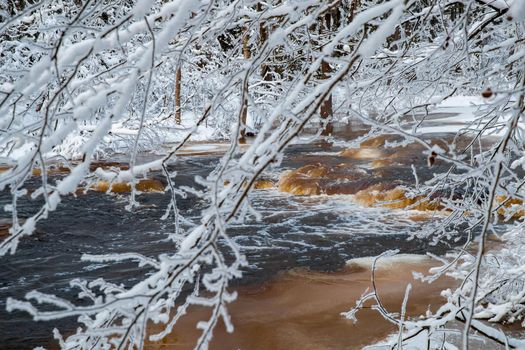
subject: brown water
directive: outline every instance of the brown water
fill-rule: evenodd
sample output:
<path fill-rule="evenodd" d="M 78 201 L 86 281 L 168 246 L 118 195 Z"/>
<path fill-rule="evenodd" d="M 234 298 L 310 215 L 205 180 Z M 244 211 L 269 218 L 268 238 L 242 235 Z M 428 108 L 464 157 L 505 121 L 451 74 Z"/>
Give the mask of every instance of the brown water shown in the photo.
<path fill-rule="evenodd" d="M 339 315 L 355 306 L 355 302 L 367 288 L 371 288 L 370 271 L 366 268 L 347 268 L 335 273 L 318 273 L 302 270 L 294 270 L 283 274 L 272 280 L 257 286 L 239 288 L 239 298 L 229 308 L 236 331 L 232 335 L 226 332 L 222 323 L 217 328 L 210 349 L 360 349 L 364 346 L 379 341 L 398 329 L 370 308 L 359 311 L 357 324 Z M 410 282 L 413 286 L 407 316 L 419 316 L 440 302 L 439 292 L 454 283 L 449 279 L 443 278 L 430 285 L 413 280 L 411 271 L 426 272 L 433 265 L 429 260 L 418 263 L 399 263 L 394 266 L 379 268 L 376 274 L 377 290 L 386 308 L 393 312 L 400 312 L 406 285 Z M 192 349 L 200 333 L 195 327 L 196 322 L 210 316 L 208 310 L 195 307 L 167 339 L 159 343 L 146 345 L 147 350 Z"/>
<path fill-rule="evenodd" d="M 384 182 L 391 186 L 411 183 L 413 179 L 410 164 L 415 162 L 423 180 L 446 166 L 438 163 L 431 169 L 426 166 L 426 159 L 419 148 L 372 151 L 381 144 L 365 144 L 362 152 L 345 152 L 346 146 L 334 146 L 324 142 L 291 145 L 286 151 L 281 166 L 262 175 L 269 181 L 249 195 L 253 205 L 263 216 L 262 222 L 251 221 L 231 226 L 229 232 L 251 264 L 244 272 L 244 277 L 233 286 L 240 292 L 239 299 L 229 307 L 237 331 L 232 335 L 227 335 L 220 324 L 210 349 L 310 349 L 357 348 L 380 339 L 395 330 L 370 310 L 362 310 L 359 323 L 355 324 L 341 317 L 340 313 L 349 310 L 369 284 L 369 271 L 349 270 L 343 266 L 348 259 L 379 254 L 388 249 L 397 248 L 402 252 L 420 254 L 429 251 L 439 255 L 462 242 L 445 242 L 435 245 L 427 239 L 407 239 L 433 220 L 433 213 L 408 212 L 400 208 L 363 208 L 348 196 Z M 138 198 L 145 206 L 133 212 L 124 211 L 127 196 L 88 191 L 77 198 L 65 197 L 57 212 L 37 226 L 37 234 L 23 241 L 15 255 L 3 257 L 0 273 L 0 349 L 27 349 L 51 343 L 51 329 L 56 326 L 68 333 L 76 327 L 75 320 L 33 323 L 26 314 L 5 312 L 5 299 L 9 296 L 21 299 L 29 291 L 35 289 L 76 300 L 76 294 L 68 285 L 69 280 L 76 278 L 93 279 L 101 276 L 113 282 L 129 285 L 138 282 L 143 271 L 128 263 L 111 265 L 86 263 L 79 260 L 82 254 L 137 252 L 153 257 L 176 248 L 164 239 L 172 230 L 172 224 L 160 220 L 169 199 L 161 193 L 146 193 Z M 205 176 L 217 163 L 224 146 L 200 146 L 185 150 L 184 157 L 170 167 L 178 172 L 177 185 L 194 186 L 195 175 Z M 388 307 L 398 310 L 406 284 L 411 281 L 410 269 L 425 271 L 430 265 L 421 265 L 379 271 L 379 288 Z M 206 316 L 207 311 L 195 307 L 164 344 L 151 345 L 150 349 L 192 348 L 198 335 L 194 325 L 196 321 Z M 318 181 L 317 196 L 295 196 L 273 188 L 285 170 L 295 171 L 304 166 L 315 164 L 311 172 L 296 172 L 303 183 Z M 411 299 L 410 315 L 421 314 L 429 305 L 438 301 L 439 291 L 450 282 L 443 280 L 435 284 L 414 289 Z M 207 203 L 191 196 L 179 202 L 181 212 L 191 221 L 197 222 Z M 23 216 L 30 216 L 42 204 L 24 198 L 17 206 Z M 364 131 L 334 129 L 348 140 Z M 9 192 L 0 193 L 0 207 L 10 202 Z M 126 156 L 116 156 L 111 160 L 126 168 Z M 150 174 L 156 185 L 164 179 L 158 174 Z M 152 156 L 144 156 L 143 161 L 151 160 Z M 35 178 L 30 186 L 38 186 Z M 109 188 L 101 186 L 101 192 Z"/>

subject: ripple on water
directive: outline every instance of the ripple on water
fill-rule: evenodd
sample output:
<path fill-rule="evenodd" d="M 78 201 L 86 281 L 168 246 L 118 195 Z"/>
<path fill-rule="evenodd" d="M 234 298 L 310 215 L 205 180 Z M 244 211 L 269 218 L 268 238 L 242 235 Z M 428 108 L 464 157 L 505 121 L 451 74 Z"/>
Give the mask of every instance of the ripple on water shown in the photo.
<path fill-rule="evenodd" d="M 232 225 L 228 231 L 233 240 L 240 245 L 250 264 L 241 283 L 250 284 L 273 278 L 279 271 L 302 267 L 314 270 L 331 271 L 340 269 L 349 258 L 379 254 L 389 247 L 395 246 L 405 252 L 420 253 L 430 248 L 418 240 L 406 241 L 408 235 L 420 229 L 420 223 L 406 219 L 407 212 L 378 208 L 362 208 L 347 195 L 297 197 L 268 189 L 251 192 L 252 205 L 261 213 L 262 219 L 259 223 L 252 220 Z M 90 192 L 75 199 L 65 197 L 59 212 L 39 225 L 40 234 L 22 242 L 19 251 L 13 256 L 3 257 L 4 268 L 0 273 L 0 304 L 9 296 L 21 298 L 30 290 L 36 289 L 74 299 L 76 295 L 69 287 L 69 280 L 75 278 L 85 278 L 89 280 L 103 276 L 113 282 L 130 284 L 147 271 L 139 270 L 134 263 L 109 265 L 81 262 L 81 254 L 136 252 L 149 256 L 176 251 L 175 245 L 167 240 L 164 234 L 173 233 L 173 225 L 159 219 L 165 212 L 168 196 L 153 194 L 142 196 L 147 206 L 131 213 L 125 210 L 126 196 Z M 16 339 L 24 336 L 23 330 L 33 325 L 26 314 L 17 314 L 16 319 L 0 306 L 0 322 L 8 327 L 0 326 L 0 339 Z M 198 224 L 200 209 L 205 206 L 204 202 L 192 198 L 180 203 L 182 213 L 191 221 Z M 194 174 L 205 175 L 210 169 L 205 161 L 183 164 L 190 170 L 182 172 L 182 183 L 190 185 Z M 48 339 L 54 324 L 38 323 L 33 336 Z M 28 201 L 20 204 L 21 213 L 26 214 L 33 212 L 38 203 Z M 25 344 L 29 348 L 43 344 L 37 340 Z M 8 202 L 9 197 L 0 197 L 0 204 Z M 438 250 L 444 247 L 431 247 Z"/>

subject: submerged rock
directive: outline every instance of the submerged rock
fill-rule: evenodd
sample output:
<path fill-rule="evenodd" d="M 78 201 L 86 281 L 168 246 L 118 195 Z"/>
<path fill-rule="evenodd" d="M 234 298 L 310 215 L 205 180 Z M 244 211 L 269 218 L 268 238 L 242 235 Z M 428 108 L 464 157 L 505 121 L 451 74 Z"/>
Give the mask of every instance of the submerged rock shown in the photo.
<path fill-rule="evenodd" d="M 288 170 L 281 174 L 279 181 L 279 189 L 280 191 L 296 195 L 345 194 L 352 194 L 365 187 L 369 184 L 370 179 L 366 177 L 367 172 L 350 164 L 343 163 L 332 167 L 318 163 L 319 164 L 307 165 L 295 170 Z"/>
<path fill-rule="evenodd" d="M 432 210 L 439 210 L 440 206 L 437 199 L 429 201 L 426 197 L 418 196 L 413 197 L 407 196 L 407 192 L 405 189 L 394 184 L 387 184 L 381 183 L 370 187 L 355 194 L 354 198 L 361 205 L 369 207 L 383 207 L 393 209 L 402 209 L 406 208 L 410 209 L 423 211 Z"/>
<path fill-rule="evenodd" d="M 393 160 L 388 158 L 384 159 L 384 158 L 382 159 L 377 159 L 371 162 L 370 164 L 373 169 L 376 169 L 394 165 L 396 162 Z"/>
<path fill-rule="evenodd" d="M 498 214 L 504 217 L 515 219 L 521 218 L 525 216 L 525 209 L 524 204 L 522 200 L 517 198 L 510 198 L 504 195 L 496 196 L 495 204 L 498 206 L 502 205 L 497 211 Z"/>
<path fill-rule="evenodd" d="M 70 168 L 62 165 L 59 165 L 55 166 L 51 166 L 46 168 L 46 173 L 48 176 L 59 175 L 69 174 L 71 172 Z M 41 176 L 42 174 L 42 169 L 39 167 L 34 167 L 32 170 L 32 176 Z"/>
<path fill-rule="evenodd" d="M 341 156 L 359 159 L 370 159 L 381 158 L 385 156 L 385 153 L 380 150 L 375 148 L 365 147 L 360 147 L 362 148 L 352 149 L 348 149 L 341 152 Z"/>
<path fill-rule="evenodd" d="M 165 186 L 161 181 L 154 179 L 143 179 L 138 182 L 135 187 L 137 191 L 144 192 L 164 192 Z M 131 191 L 131 184 L 127 183 L 117 182 L 111 184 L 111 188 L 110 192 L 117 193 L 127 193 Z M 110 187 L 110 183 L 106 181 L 101 181 L 96 184 L 89 189 L 98 192 L 108 192 Z"/>
<path fill-rule="evenodd" d="M 301 168 L 295 171 L 290 170 L 283 173 L 280 178 L 278 187 L 280 191 L 288 193 L 295 195 L 317 195 L 321 194 L 321 189 L 318 181 L 319 177 L 314 177 L 304 173 L 300 172 Z"/>
<path fill-rule="evenodd" d="M 279 190 L 294 195 L 317 195 L 321 194 L 332 195 L 354 195 L 355 202 L 368 207 L 380 207 L 394 209 L 407 209 L 425 211 L 441 210 L 440 198 L 451 195 L 448 193 L 435 192 L 430 199 L 423 196 L 414 196 L 408 193 L 408 188 L 414 184 L 416 171 L 419 183 L 423 183 L 434 177 L 436 173 L 448 171 L 448 165 L 436 158 L 431 169 L 427 163 L 427 159 L 431 153 L 443 153 L 449 151 L 448 140 L 452 141 L 451 136 L 426 140 L 428 144 L 434 147 L 430 150 L 420 143 L 412 142 L 404 142 L 401 136 L 388 134 L 370 138 L 360 143 L 360 148 L 347 149 L 321 159 L 317 155 L 317 163 L 304 165 L 294 170 L 289 170 L 281 174 L 279 182 Z M 423 220 L 423 216 L 416 219 Z"/>
<path fill-rule="evenodd" d="M 256 180 L 253 186 L 254 189 L 261 190 L 271 189 L 275 188 L 275 184 L 274 181 L 267 179 L 259 179 L 261 180 Z"/>

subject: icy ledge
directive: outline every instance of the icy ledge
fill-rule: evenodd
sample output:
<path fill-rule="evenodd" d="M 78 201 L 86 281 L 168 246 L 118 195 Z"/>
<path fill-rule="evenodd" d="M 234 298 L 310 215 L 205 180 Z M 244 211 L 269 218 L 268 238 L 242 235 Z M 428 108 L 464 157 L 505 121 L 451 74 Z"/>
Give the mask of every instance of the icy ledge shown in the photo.
<path fill-rule="evenodd" d="M 375 259 L 376 261 L 376 269 L 390 269 L 396 267 L 400 264 L 414 264 L 427 263 L 431 261 L 431 258 L 425 255 L 411 254 L 396 254 L 398 255 L 388 256 L 382 257 L 378 259 L 375 257 L 364 257 L 351 259 L 346 262 L 346 266 L 353 268 L 360 268 L 371 269 Z"/>

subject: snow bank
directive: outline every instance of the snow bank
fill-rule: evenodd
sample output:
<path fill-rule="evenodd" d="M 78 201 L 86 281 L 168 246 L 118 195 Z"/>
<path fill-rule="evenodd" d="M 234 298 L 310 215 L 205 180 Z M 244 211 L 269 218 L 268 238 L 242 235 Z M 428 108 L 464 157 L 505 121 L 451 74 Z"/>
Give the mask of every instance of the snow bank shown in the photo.
<path fill-rule="evenodd" d="M 431 261 L 430 257 L 425 255 L 411 254 L 399 254 L 391 256 L 378 258 L 376 262 L 376 269 L 391 269 L 396 267 L 402 264 L 415 265 Z M 349 267 L 356 267 L 368 269 L 372 269 L 371 268 L 376 257 L 362 257 L 348 260 L 345 264 Z"/>
<path fill-rule="evenodd" d="M 488 135 L 495 136 L 503 135 L 505 129 L 502 124 L 509 119 L 510 113 L 503 113 L 498 120 L 499 126 L 494 126 L 494 116 L 490 111 L 494 102 L 492 99 L 486 99 L 481 96 L 464 96 L 460 95 L 451 97 L 441 101 L 437 98 L 436 104 L 430 111 L 425 120 L 415 131 L 412 129 L 413 125 L 407 126 L 403 129 L 407 132 L 418 134 L 441 133 L 456 133 L 462 130 L 471 129 L 478 129 L 485 125 L 492 125 L 484 132 Z M 524 128 L 525 124 L 520 122 L 519 127 Z"/>

